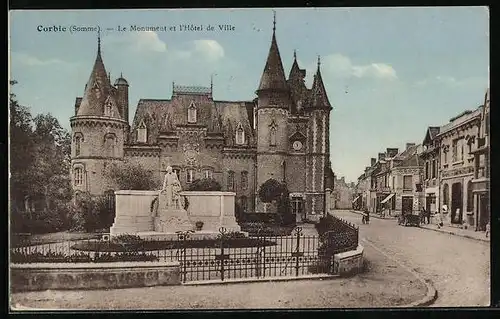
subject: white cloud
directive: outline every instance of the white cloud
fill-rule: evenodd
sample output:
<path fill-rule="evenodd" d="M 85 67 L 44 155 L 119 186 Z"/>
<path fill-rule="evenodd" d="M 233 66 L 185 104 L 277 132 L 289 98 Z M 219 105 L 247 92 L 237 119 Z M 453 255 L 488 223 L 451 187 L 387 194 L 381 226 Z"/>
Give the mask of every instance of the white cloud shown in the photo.
<path fill-rule="evenodd" d="M 393 80 L 397 79 L 397 74 L 393 67 L 384 63 L 374 63 L 363 65 L 357 65 L 353 64 L 349 57 L 347 57 L 341 54 L 332 54 L 321 58 L 322 72 L 326 75 L 330 75 L 338 77 L 351 78 L 349 77 L 366 78 L 370 78 L 386 80 Z"/>
<path fill-rule="evenodd" d="M 129 47 L 133 50 L 141 52 L 167 52 L 167 47 L 166 43 L 161 40 L 156 32 L 152 31 L 145 31 L 143 32 L 133 32 L 118 36 L 112 35 L 108 38 L 103 41 L 104 45 L 111 44 L 120 44 L 125 45 Z"/>
<path fill-rule="evenodd" d="M 11 56 L 11 62 L 13 63 L 17 63 L 28 66 L 43 66 L 59 64 L 60 65 L 67 65 L 67 66 L 71 65 L 71 63 L 55 58 L 51 59 L 43 60 L 35 56 L 20 52 L 18 53 L 12 53 Z"/>
<path fill-rule="evenodd" d="M 201 57 L 209 61 L 214 62 L 224 58 L 225 52 L 223 48 L 217 41 L 208 39 L 204 39 L 202 40 L 197 40 L 193 41 L 188 44 L 188 50 L 183 50 L 177 49 L 172 52 L 174 58 L 180 59 L 184 59 L 195 58 Z"/>

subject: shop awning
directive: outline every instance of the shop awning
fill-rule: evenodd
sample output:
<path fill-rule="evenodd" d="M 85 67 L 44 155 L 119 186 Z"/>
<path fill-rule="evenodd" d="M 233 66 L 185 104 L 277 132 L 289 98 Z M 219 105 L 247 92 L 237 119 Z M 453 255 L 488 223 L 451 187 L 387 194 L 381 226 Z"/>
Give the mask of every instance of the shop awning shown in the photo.
<path fill-rule="evenodd" d="M 388 195 L 385 199 L 381 201 L 381 204 L 384 204 L 385 203 L 392 198 L 392 197 L 396 194 L 392 193 Z"/>
<path fill-rule="evenodd" d="M 357 196 L 352 202 L 353 203 L 357 201 L 360 197 L 361 195 Z"/>

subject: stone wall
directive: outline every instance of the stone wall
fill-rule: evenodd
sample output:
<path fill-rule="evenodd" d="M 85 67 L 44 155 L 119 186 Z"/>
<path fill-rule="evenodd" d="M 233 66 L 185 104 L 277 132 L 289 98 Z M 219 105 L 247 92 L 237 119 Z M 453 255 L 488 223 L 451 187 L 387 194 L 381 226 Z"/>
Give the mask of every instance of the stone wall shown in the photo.
<path fill-rule="evenodd" d="M 153 201 L 158 195 L 158 191 L 145 191 L 125 190 L 115 191 L 116 214 L 114 222 L 110 230 L 110 235 L 129 234 L 140 232 L 147 232 L 154 231 L 154 218 L 151 205 Z"/>
<path fill-rule="evenodd" d="M 12 264 L 10 268 L 10 278 L 11 288 L 13 292 L 24 291 L 38 291 L 50 289 L 59 289 L 63 290 L 78 289 L 111 289 L 133 287 L 145 287 L 171 285 L 181 285 L 179 262 L 118 262 L 116 263 L 92 263 L 36 264 Z"/>

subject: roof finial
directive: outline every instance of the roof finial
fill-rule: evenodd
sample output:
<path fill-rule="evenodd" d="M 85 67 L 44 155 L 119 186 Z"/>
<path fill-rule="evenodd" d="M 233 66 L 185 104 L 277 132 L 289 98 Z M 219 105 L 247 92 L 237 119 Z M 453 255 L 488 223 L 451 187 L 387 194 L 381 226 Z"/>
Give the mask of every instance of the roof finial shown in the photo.
<path fill-rule="evenodd" d="M 294 49 L 294 57 L 295 61 L 297 57 L 296 54 L 296 49 Z"/>
<path fill-rule="evenodd" d="M 210 90 L 210 94 L 213 94 L 213 74 L 211 74 L 211 83 Z"/>
<path fill-rule="evenodd" d="M 100 30 L 98 30 L 98 53 L 100 56 L 101 52 L 101 43 Z"/>
<path fill-rule="evenodd" d="M 123 75 L 121 71 L 120 76 L 120 78 L 123 78 Z"/>
<path fill-rule="evenodd" d="M 318 68 L 319 68 L 321 63 L 320 60 L 320 55 L 318 55 L 318 60 L 317 65 L 318 63 Z"/>
<path fill-rule="evenodd" d="M 273 11 L 274 16 L 273 21 L 273 32 L 275 32 L 276 28 L 276 12 L 274 9 Z"/>

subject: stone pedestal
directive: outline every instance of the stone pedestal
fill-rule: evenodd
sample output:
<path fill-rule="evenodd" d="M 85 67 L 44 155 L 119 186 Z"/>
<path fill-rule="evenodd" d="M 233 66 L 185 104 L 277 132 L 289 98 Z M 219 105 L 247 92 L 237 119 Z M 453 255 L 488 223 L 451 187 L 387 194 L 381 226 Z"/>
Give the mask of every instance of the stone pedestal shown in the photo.
<path fill-rule="evenodd" d="M 188 215 L 186 210 L 182 209 L 174 209 L 158 208 L 158 215 L 154 219 L 154 229 L 156 232 L 169 233 L 174 233 L 177 231 L 184 231 L 193 230 L 194 226 L 189 220 Z M 160 203 L 161 206 L 161 200 Z"/>

